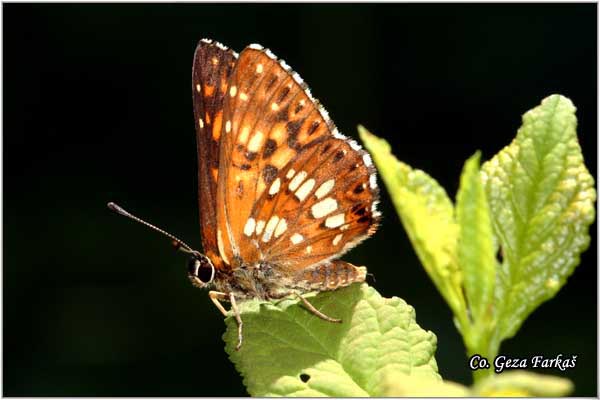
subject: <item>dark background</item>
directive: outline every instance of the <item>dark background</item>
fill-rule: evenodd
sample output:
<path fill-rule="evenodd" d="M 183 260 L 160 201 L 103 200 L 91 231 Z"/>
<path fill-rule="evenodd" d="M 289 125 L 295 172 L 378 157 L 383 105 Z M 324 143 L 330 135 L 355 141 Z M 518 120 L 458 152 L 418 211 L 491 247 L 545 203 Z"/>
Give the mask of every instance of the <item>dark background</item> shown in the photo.
<path fill-rule="evenodd" d="M 391 142 L 398 158 L 433 175 L 454 199 L 463 162 L 479 148 L 487 160 L 513 139 L 523 113 L 554 92 L 570 97 L 578 109 L 578 133 L 588 168 L 595 174 L 597 138 L 597 25 L 595 4 L 420 5 L 416 4 L 363 5 L 283 4 L 235 5 L 183 4 L 122 5 L 112 4 L 81 5 L 4 4 L 4 270 L 4 369 L 3 386 L 5 396 L 218 395 L 246 395 L 241 379 L 223 351 L 223 319 L 205 294 L 187 283 L 184 256 L 175 253 L 166 239 L 106 210 L 106 201 L 113 200 L 198 246 L 200 241 L 196 192 L 196 152 L 191 97 L 191 64 L 196 42 L 203 37 L 214 38 L 237 50 L 254 41 L 270 48 L 301 74 L 328 109 L 341 131 L 356 138 L 356 125 L 360 123 Z M 528 319 L 515 338 L 504 342 L 501 352 L 515 356 L 579 354 L 575 370 L 549 372 L 574 379 L 577 395 L 597 396 L 597 313 L 596 228 L 594 224 L 591 247 L 563 290 Z M 379 232 L 344 258 L 357 264 L 367 264 L 376 278 L 374 285 L 384 296 L 400 296 L 415 307 L 419 325 L 436 333 L 439 342 L 436 356 L 443 378 L 470 384 L 464 348 L 448 309 L 420 265 L 384 191 L 382 209 L 385 218 Z"/>

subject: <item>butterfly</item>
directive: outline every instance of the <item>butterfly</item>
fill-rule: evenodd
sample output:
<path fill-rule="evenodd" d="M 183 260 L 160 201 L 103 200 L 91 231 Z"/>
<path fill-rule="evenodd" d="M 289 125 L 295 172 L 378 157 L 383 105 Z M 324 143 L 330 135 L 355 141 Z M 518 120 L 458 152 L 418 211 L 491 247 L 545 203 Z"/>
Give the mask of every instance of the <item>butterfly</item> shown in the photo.
<path fill-rule="evenodd" d="M 333 290 L 366 280 L 366 269 L 337 259 L 343 254 L 376 231 L 380 217 L 375 169 L 369 154 L 354 141 L 340 134 L 325 110 L 313 96 L 303 80 L 282 60 L 278 60 L 271 51 L 256 44 L 249 45 L 239 54 L 215 41 L 202 39 L 195 50 L 192 74 L 193 104 L 198 156 L 198 192 L 203 253 L 196 251 L 174 236 L 132 215 L 112 202 L 109 207 L 172 238 L 180 249 L 191 254 L 187 275 L 194 286 L 211 289 L 208 296 L 224 315 L 229 314 L 220 301 L 228 301 L 238 324 L 238 350 L 242 343 L 242 322 L 237 301 L 249 299 L 275 300 L 293 295 L 299 298 L 309 311 L 328 321 L 341 322 L 318 311 L 303 295 L 309 292 Z"/>

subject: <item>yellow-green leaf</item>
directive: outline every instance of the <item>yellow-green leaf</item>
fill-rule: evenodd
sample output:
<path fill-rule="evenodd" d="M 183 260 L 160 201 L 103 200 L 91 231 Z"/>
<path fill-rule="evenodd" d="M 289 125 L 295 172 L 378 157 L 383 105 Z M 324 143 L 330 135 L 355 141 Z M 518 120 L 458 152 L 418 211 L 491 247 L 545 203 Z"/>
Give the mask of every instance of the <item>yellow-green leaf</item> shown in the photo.
<path fill-rule="evenodd" d="M 399 161 L 392 153 L 388 143 L 359 126 L 359 134 L 365 146 L 369 150 L 414 248 L 426 271 L 459 320 L 465 318 L 465 303 L 462 292 L 462 276 L 457 264 L 456 245 L 458 226 L 454 219 L 454 208 L 444 189 L 432 178 L 424 172 Z"/>
<path fill-rule="evenodd" d="M 466 397 L 470 395 L 470 389 L 457 383 L 449 381 L 434 380 L 423 378 L 418 378 L 407 376 L 400 376 L 389 376 L 385 383 L 386 390 L 384 394 L 385 397 Z"/>
<path fill-rule="evenodd" d="M 497 374 L 490 375 L 473 386 L 472 391 L 472 396 L 483 397 L 554 397 L 565 396 L 572 392 L 573 388 L 573 384 L 569 379 L 555 376 L 538 374 L 526 371 L 510 371 Z"/>
<path fill-rule="evenodd" d="M 494 229 L 504 257 L 503 264 L 499 271 L 496 294 L 499 309 L 497 341 L 513 336 L 526 318 L 539 304 L 553 297 L 563 285 L 579 263 L 579 255 L 588 247 L 590 239 L 588 230 L 595 217 L 594 205 L 596 197 L 593 179 L 584 164 L 576 132 L 575 108 L 570 100 L 560 95 L 554 95 L 543 100 L 542 104 L 526 113 L 516 138 L 493 158 L 482 166 L 482 175 L 490 206 Z M 593 135 L 597 132 L 585 132 Z"/>
<path fill-rule="evenodd" d="M 493 311 L 494 291 L 496 276 L 496 262 L 493 243 L 491 219 L 485 192 L 480 178 L 479 167 L 479 152 L 466 161 L 461 177 L 457 198 L 456 213 L 459 226 L 458 249 L 458 258 L 463 274 L 465 293 L 471 320 L 473 326 L 468 331 L 462 332 L 468 349 L 471 354 L 486 347 L 480 341 L 486 341 L 493 319 Z"/>

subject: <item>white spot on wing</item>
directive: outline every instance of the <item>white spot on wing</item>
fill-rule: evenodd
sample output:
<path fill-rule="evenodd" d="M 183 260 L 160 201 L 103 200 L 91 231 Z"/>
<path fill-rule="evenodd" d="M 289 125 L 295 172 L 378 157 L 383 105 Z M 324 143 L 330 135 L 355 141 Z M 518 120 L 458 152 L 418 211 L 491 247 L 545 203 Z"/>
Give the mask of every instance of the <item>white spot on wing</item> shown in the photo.
<path fill-rule="evenodd" d="M 245 93 L 241 92 L 239 96 L 239 98 L 243 101 L 247 101 L 248 99 L 248 95 Z"/>
<path fill-rule="evenodd" d="M 342 238 L 343 234 L 340 234 L 336 235 L 332 242 L 332 243 L 334 246 L 338 245 Z"/>
<path fill-rule="evenodd" d="M 231 129 L 231 122 L 229 119 L 226 123 L 225 127 L 226 133 L 230 133 Z"/>
<path fill-rule="evenodd" d="M 337 209 L 337 201 L 330 197 L 329 197 L 315 204 L 311 207 L 311 211 L 314 218 L 321 218 L 329 214 Z"/>
<path fill-rule="evenodd" d="M 277 216 L 272 216 L 266 225 L 262 239 L 263 242 L 268 242 L 271 238 L 276 227 L 279 221 L 279 217 Z"/>
<path fill-rule="evenodd" d="M 374 173 L 370 175 L 369 180 L 370 185 L 371 189 L 373 189 L 377 188 L 376 177 L 375 173 Z"/>
<path fill-rule="evenodd" d="M 228 50 L 228 48 L 219 42 L 215 42 L 215 45 L 220 49 L 226 51 Z"/>
<path fill-rule="evenodd" d="M 200 41 L 207 44 L 213 44 L 213 42 L 215 46 L 224 51 L 230 51 L 230 49 L 219 42 L 204 38 L 200 40 Z M 238 53 L 231 51 L 232 55 L 236 58 L 238 58 Z"/>
<path fill-rule="evenodd" d="M 361 150 L 361 148 L 359 144 L 355 141 L 353 140 L 349 140 L 348 142 L 350 146 L 353 150 L 357 151 Z"/>
<path fill-rule="evenodd" d="M 269 49 L 265 49 L 264 51 L 266 55 L 270 58 L 274 60 L 278 59 L 277 58 Z"/>
<path fill-rule="evenodd" d="M 238 142 L 241 144 L 246 144 L 250 131 L 250 127 L 247 125 L 243 125 L 240 133 L 238 138 Z"/>
<path fill-rule="evenodd" d="M 274 234 L 276 238 L 280 236 L 282 234 L 287 230 L 287 225 L 286 220 L 282 218 L 279 222 L 275 230 Z"/>
<path fill-rule="evenodd" d="M 325 108 L 320 105 L 319 104 L 319 108 L 318 106 L 321 115 L 325 121 L 329 123 L 330 121 L 330 119 L 329 114 Z"/>
<path fill-rule="evenodd" d="M 291 69 L 289 65 L 283 60 L 280 60 L 280 65 L 287 71 L 289 71 Z"/>
<path fill-rule="evenodd" d="M 347 138 L 347 137 L 340 133 L 337 128 L 332 131 L 332 134 L 334 137 L 335 138 L 343 140 L 346 140 Z"/>
<path fill-rule="evenodd" d="M 363 156 L 363 160 L 365 165 L 368 167 L 372 166 L 372 162 L 371 158 L 369 154 L 365 153 Z"/>
<path fill-rule="evenodd" d="M 291 169 L 287 172 L 286 177 L 287 179 L 291 179 L 295 174 L 295 170 L 293 169 Z"/>
<path fill-rule="evenodd" d="M 229 92 L 230 96 L 231 97 L 235 97 L 237 92 L 237 88 L 235 85 L 231 87 Z"/>
<path fill-rule="evenodd" d="M 329 179 L 329 180 L 320 185 L 316 192 L 315 191 L 315 196 L 319 199 L 323 198 L 325 196 L 331 191 L 335 184 L 335 180 L 333 179 Z"/>
<path fill-rule="evenodd" d="M 249 45 L 248 44 L 248 48 L 250 48 L 256 50 L 263 50 L 263 46 L 262 46 L 259 44 L 254 43 Z"/>
<path fill-rule="evenodd" d="M 306 181 L 296 190 L 295 195 L 300 201 L 303 201 L 313 189 L 316 183 L 314 179 L 310 179 Z"/>
<path fill-rule="evenodd" d="M 259 220 L 256 225 L 256 234 L 259 235 L 262 233 L 265 225 L 265 221 L 263 220 Z"/>
<path fill-rule="evenodd" d="M 258 63 L 256 69 L 256 73 L 261 74 L 263 71 L 263 67 L 262 63 Z"/>
<path fill-rule="evenodd" d="M 256 224 L 256 222 L 254 218 L 248 218 L 244 228 L 244 234 L 249 237 L 251 237 L 255 230 Z"/>
<path fill-rule="evenodd" d="M 305 91 L 305 93 L 310 100 L 314 102 L 315 101 L 309 88 L 306 88 Z"/>
<path fill-rule="evenodd" d="M 199 118 L 199 124 L 200 128 L 204 128 L 204 122 L 202 118 Z"/>
<path fill-rule="evenodd" d="M 196 84 L 196 89 L 199 94 L 201 92 L 201 88 L 200 84 Z"/>
<path fill-rule="evenodd" d="M 297 233 L 295 233 L 295 234 L 291 236 L 290 241 L 295 245 L 301 243 L 304 239 L 304 238 L 301 234 Z"/>
<path fill-rule="evenodd" d="M 298 73 L 294 72 L 292 75 L 293 79 L 300 85 L 303 85 L 304 82 Z"/>
<path fill-rule="evenodd" d="M 371 211 L 373 212 L 377 211 L 377 207 L 379 203 L 379 201 L 374 201 L 371 206 Z"/>
<path fill-rule="evenodd" d="M 263 133 L 260 131 L 256 131 L 256 132 L 249 141 L 247 147 L 248 151 L 253 152 L 258 152 L 262 147 L 262 145 L 264 137 Z"/>
<path fill-rule="evenodd" d="M 325 222 L 325 226 L 329 228 L 336 228 L 344 224 L 345 220 L 345 216 L 344 213 L 341 213 L 327 218 Z"/>
<path fill-rule="evenodd" d="M 269 195 L 273 195 L 279 192 L 281 184 L 280 178 L 277 178 L 272 184 L 270 187 L 269 191 Z"/>
<path fill-rule="evenodd" d="M 298 187 L 304 180 L 308 174 L 304 171 L 300 171 L 297 175 L 296 174 L 290 183 L 289 186 L 290 191 L 295 191 Z"/>

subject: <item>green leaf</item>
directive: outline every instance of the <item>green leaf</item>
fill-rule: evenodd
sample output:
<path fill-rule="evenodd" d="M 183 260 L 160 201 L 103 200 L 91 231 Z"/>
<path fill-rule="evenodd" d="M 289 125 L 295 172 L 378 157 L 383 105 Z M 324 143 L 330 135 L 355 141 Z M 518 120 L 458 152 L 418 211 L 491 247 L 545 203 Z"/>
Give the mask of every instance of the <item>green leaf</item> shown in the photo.
<path fill-rule="evenodd" d="M 469 388 L 457 383 L 449 381 L 434 381 L 430 379 L 420 378 L 414 378 L 398 376 L 390 376 L 386 383 L 386 389 L 384 397 L 468 397 L 471 393 Z"/>
<path fill-rule="evenodd" d="M 565 396 L 572 392 L 573 388 L 573 384 L 569 379 L 565 378 L 547 375 L 543 375 L 525 371 L 509 371 L 498 375 L 494 374 L 487 377 L 474 385 L 471 396 L 482 397 L 554 397 Z"/>
<path fill-rule="evenodd" d="M 577 140 L 575 108 L 569 99 L 557 94 L 544 99 L 542 104 L 526 113 L 516 138 L 493 158 L 482 166 L 482 176 L 491 210 L 494 231 L 504 256 L 503 263 L 499 270 L 496 293 L 498 308 L 498 326 L 497 341 L 513 336 L 529 314 L 543 302 L 553 297 L 564 284 L 579 262 L 579 255 L 588 247 L 590 239 L 588 229 L 595 216 L 594 204 L 596 197 L 593 179 L 584 165 L 580 147 Z"/>
<path fill-rule="evenodd" d="M 527 371 L 510 371 L 499 374 L 488 375 L 470 388 L 451 381 L 435 381 L 417 378 L 392 376 L 386 383 L 386 397 L 556 397 L 569 395 L 573 390 L 574 384 L 567 378 L 539 374 Z"/>
<path fill-rule="evenodd" d="M 426 271 L 459 320 L 460 325 L 464 325 L 466 316 L 466 308 L 462 290 L 462 274 L 457 264 L 456 245 L 458 234 L 458 226 L 454 219 L 454 208 L 444 189 L 432 178 L 424 172 L 399 161 L 391 152 L 390 146 L 386 141 L 375 136 L 361 126 L 358 126 L 360 137 L 372 156 L 382 179 L 386 186 L 399 216 L 417 254 Z"/>
<path fill-rule="evenodd" d="M 226 318 L 227 330 L 224 336 L 227 351 L 236 368 L 242 374 L 247 391 L 254 396 L 300 396 L 304 397 L 323 396 L 350 397 L 382 396 L 385 392 L 387 379 L 391 374 L 440 380 L 434 356 L 437 340 L 434 334 L 420 328 L 415 321 L 415 310 L 399 298 L 384 299 L 372 288 L 365 284 L 356 285 L 306 298 L 318 309 L 329 316 L 343 319 L 342 325 L 324 321 L 309 312 L 295 300 L 286 299 L 276 304 L 252 299 L 239 305 L 242 313 L 244 341 L 240 351 L 234 351 L 237 340 L 237 325 L 233 317 Z"/>
<path fill-rule="evenodd" d="M 479 167 L 480 152 L 478 152 L 466 162 L 461 177 L 457 198 L 456 214 L 458 223 L 460 227 L 458 241 L 458 259 L 463 273 L 464 285 L 470 316 L 473 326 L 464 339 L 471 354 L 488 347 L 478 342 L 487 340 L 490 325 L 493 320 L 493 312 L 494 290 L 496 275 L 496 263 L 493 240 L 491 219 L 485 192 L 480 178 Z"/>

